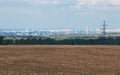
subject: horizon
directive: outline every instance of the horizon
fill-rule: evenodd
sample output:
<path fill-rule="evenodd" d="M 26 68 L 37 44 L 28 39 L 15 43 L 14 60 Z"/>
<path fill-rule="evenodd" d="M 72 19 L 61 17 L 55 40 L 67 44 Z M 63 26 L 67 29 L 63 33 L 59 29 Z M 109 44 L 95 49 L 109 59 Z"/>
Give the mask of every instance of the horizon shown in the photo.
<path fill-rule="evenodd" d="M 120 8 L 120 1 L 118 0 L 65 0 L 67 1 L 61 0 L 19 0 L 2 0 L 4 1 L 0 1 L 0 28 L 13 29 L 68 29 L 66 28 L 72 29 L 70 28 L 77 29 L 85 29 L 87 26 L 91 28 L 93 27 L 94 28 L 101 27 L 101 24 L 102 26 L 104 19 L 107 23 L 108 28 L 120 28 L 120 14 L 119 16 Z"/>

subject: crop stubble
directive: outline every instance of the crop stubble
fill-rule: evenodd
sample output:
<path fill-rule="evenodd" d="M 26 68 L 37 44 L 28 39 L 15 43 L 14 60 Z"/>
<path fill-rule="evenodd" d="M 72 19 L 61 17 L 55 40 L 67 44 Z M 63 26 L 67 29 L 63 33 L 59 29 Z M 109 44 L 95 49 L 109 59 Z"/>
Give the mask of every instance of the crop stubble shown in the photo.
<path fill-rule="evenodd" d="M 84 45 L 82 46 L 62 45 L 23 45 L 19 46 L 15 45 L 10 45 L 6 46 L 0 46 L 0 75 L 120 75 L 120 46 L 98 46 L 92 45 L 94 46 Z"/>

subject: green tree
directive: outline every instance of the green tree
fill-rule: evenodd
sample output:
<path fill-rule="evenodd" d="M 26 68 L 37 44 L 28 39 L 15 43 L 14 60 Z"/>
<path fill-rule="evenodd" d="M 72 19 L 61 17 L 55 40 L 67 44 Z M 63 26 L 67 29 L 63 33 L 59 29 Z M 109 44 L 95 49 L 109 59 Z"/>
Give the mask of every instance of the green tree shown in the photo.
<path fill-rule="evenodd" d="M 4 38 L 3 36 L 0 36 L 0 43 L 2 46 Z"/>

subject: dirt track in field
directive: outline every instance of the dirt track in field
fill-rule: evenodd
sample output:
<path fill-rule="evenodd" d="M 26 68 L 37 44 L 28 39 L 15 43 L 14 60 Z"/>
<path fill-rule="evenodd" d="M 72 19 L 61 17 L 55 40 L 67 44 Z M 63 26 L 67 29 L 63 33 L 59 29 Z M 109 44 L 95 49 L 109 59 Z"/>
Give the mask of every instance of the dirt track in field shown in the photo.
<path fill-rule="evenodd" d="M 45 45 L 41 46 L 27 46 L 29 45 L 14 46 L 10 45 L 12 46 L 0 46 L 0 75 L 120 75 L 120 46 L 89 46 L 85 45 L 81 46 L 66 46 L 62 45 L 56 46 L 58 45 L 52 46 Z"/>

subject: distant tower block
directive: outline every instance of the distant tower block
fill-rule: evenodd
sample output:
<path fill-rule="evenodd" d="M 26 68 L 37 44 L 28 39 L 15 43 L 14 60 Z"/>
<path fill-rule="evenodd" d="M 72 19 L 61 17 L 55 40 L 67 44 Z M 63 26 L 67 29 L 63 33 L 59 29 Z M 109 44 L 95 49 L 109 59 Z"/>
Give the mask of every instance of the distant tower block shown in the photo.
<path fill-rule="evenodd" d="M 106 21 L 104 21 L 102 27 L 103 25 L 103 36 L 107 35 L 106 34 L 106 28 L 107 24 L 106 26 Z"/>
<path fill-rule="evenodd" d="M 87 25 L 86 30 L 87 36 L 89 33 L 89 27 Z"/>

